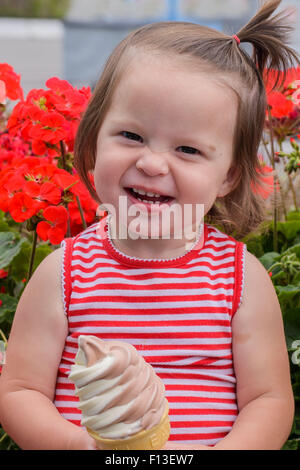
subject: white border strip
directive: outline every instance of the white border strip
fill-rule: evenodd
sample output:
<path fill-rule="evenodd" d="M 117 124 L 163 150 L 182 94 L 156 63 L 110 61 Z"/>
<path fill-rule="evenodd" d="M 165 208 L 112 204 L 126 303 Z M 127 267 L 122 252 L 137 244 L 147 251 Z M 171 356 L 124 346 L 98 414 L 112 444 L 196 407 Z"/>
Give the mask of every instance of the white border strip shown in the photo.
<path fill-rule="evenodd" d="M 64 34 L 64 27 L 62 21 L 58 20 L 42 19 L 7 18 L 0 18 L 0 38 L 11 39 L 50 39 L 62 39 Z"/>

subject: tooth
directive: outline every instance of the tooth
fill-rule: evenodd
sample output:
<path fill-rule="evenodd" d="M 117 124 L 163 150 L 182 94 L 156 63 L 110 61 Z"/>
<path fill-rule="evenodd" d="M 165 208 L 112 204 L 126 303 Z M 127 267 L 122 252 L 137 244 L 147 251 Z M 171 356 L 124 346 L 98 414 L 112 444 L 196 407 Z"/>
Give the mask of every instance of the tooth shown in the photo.
<path fill-rule="evenodd" d="M 151 192 L 147 192 L 146 195 L 151 197 L 156 196 L 156 194 Z"/>

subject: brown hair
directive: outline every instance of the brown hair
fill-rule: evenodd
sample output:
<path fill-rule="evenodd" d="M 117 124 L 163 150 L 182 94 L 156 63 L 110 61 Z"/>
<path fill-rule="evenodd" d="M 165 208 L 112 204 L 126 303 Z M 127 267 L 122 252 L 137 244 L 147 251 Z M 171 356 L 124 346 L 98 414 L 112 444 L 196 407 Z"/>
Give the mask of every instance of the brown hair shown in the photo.
<path fill-rule="evenodd" d="M 88 107 L 80 123 L 75 142 L 75 166 L 81 178 L 94 198 L 100 202 L 90 180 L 89 173 L 94 168 L 98 133 L 112 99 L 113 94 L 128 63 L 137 51 L 156 52 L 189 59 L 200 66 L 210 70 L 227 80 L 227 85 L 233 89 L 238 99 L 238 112 L 233 145 L 234 178 L 235 183 L 229 195 L 217 200 L 207 215 L 208 222 L 221 225 L 229 233 L 234 233 L 236 237 L 245 235 L 255 228 L 263 219 L 264 214 L 262 203 L 259 196 L 253 192 L 251 188 L 260 184 L 258 152 L 264 126 L 267 103 L 263 75 L 265 68 L 278 71 L 274 86 L 283 83 L 287 69 L 300 62 L 297 53 L 287 45 L 288 35 L 293 29 L 288 24 L 289 12 L 285 10 L 277 14 L 273 15 L 282 0 L 269 0 L 264 3 L 255 15 L 237 34 L 241 43 L 250 43 L 253 47 L 252 58 L 245 52 L 234 37 L 204 26 L 185 22 L 160 22 L 147 25 L 132 32 L 117 46 L 108 59 Z"/>

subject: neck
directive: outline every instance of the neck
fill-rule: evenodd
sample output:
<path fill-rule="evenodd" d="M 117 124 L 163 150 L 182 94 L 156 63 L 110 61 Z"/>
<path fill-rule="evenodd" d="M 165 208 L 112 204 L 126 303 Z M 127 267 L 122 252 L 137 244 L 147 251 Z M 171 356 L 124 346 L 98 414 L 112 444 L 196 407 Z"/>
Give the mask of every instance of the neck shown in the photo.
<path fill-rule="evenodd" d="M 160 238 L 147 238 L 144 236 L 137 237 L 135 233 L 135 238 L 123 227 L 123 231 L 119 231 L 119 227 L 114 224 L 114 220 L 110 215 L 107 217 L 108 231 L 108 235 L 111 242 L 117 250 L 124 254 L 135 258 L 148 259 L 172 259 L 182 256 L 193 248 L 197 244 L 200 242 L 200 246 L 202 246 L 204 237 L 203 230 L 203 223 L 198 223 L 193 230 L 188 233 L 184 232 L 184 236 L 180 238 L 176 237 Z M 122 237 L 117 236 L 122 232 Z"/>

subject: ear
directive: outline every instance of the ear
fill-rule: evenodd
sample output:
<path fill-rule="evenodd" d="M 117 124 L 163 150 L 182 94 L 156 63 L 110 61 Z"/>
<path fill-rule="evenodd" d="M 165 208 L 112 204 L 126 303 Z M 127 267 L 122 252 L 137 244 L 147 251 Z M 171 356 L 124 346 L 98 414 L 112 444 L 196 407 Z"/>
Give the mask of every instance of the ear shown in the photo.
<path fill-rule="evenodd" d="M 217 197 L 221 198 L 224 197 L 233 191 L 238 185 L 240 181 L 241 176 L 241 172 L 240 168 L 236 165 L 234 167 L 232 166 L 228 171 L 226 178 L 222 184 L 222 185 L 218 193 Z"/>

